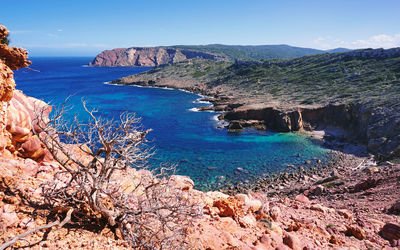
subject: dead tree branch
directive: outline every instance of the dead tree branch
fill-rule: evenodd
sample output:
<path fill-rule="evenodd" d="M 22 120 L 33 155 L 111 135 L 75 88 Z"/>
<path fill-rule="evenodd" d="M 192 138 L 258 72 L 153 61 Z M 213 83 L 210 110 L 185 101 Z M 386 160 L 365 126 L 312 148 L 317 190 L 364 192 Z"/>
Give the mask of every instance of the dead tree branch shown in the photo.
<path fill-rule="evenodd" d="M 61 221 L 56 221 L 52 223 L 37 227 L 33 229 L 31 229 L 21 234 L 16 236 L 11 240 L 5 243 L 0 246 L 0 250 L 3 250 L 11 246 L 17 242 L 18 241 L 33 233 L 41 230 L 44 229 L 52 228 L 53 227 L 58 226 L 58 228 L 62 228 L 65 224 L 71 221 L 71 216 L 73 211 L 72 207 L 67 213 L 66 217 Z"/>
<path fill-rule="evenodd" d="M 89 110 L 85 101 L 83 107 L 90 119 L 86 122 L 82 122 L 76 117 L 71 121 L 65 121 L 63 117 L 68 109 L 65 102 L 49 119 L 44 109 L 37 111 L 37 117 L 33 125 L 37 127 L 36 134 L 55 159 L 64 169 L 56 174 L 54 180 L 42 186 L 45 201 L 53 206 L 86 208 L 95 218 L 104 218 L 110 226 L 117 226 L 125 240 L 137 249 L 157 249 L 183 247 L 186 235 L 185 228 L 191 225 L 192 219 L 200 214 L 200 206 L 191 200 L 187 193 L 169 184 L 168 168 L 160 168 L 157 175 L 145 174 L 138 176 L 133 175 L 131 168 L 138 169 L 147 169 L 147 162 L 153 151 L 146 146 L 146 136 L 151 130 L 143 130 L 140 125 L 140 119 L 129 113 L 122 113 L 117 121 L 105 120 L 98 116 L 96 110 Z M 130 180 L 128 187 L 122 186 L 121 182 L 123 178 Z"/>

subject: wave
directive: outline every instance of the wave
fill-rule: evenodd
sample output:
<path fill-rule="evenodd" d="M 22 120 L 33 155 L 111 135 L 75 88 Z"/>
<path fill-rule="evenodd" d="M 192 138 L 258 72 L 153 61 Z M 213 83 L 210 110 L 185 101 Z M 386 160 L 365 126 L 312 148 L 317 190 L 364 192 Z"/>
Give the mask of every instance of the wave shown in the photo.
<path fill-rule="evenodd" d="M 199 103 L 208 104 L 212 104 L 212 103 L 208 101 L 202 100 L 204 97 L 201 97 L 192 102 L 195 103 Z"/>
<path fill-rule="evenodd" d="M 196 112 L 200 112 L 199 108 L 190 108 L 189 111 Z"/>
<path fill-rule="evenodd" d="M 113 83 L 110 81 L 105 81 L 107 82 L 103 82 L 103 84 L 117 86 L 127 86 L 123 84 L 119 84 Z"/>

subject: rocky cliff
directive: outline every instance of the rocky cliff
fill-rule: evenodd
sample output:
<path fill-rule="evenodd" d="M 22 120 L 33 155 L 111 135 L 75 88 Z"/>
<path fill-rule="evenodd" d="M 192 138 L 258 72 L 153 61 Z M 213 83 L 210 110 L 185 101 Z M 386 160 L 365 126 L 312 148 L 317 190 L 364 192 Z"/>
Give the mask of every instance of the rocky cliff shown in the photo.
<path fill-rule="evenodd" d="M 187 49 L 181 49 L 157 47 L 133 47 L 131 48 L 119 48 L 111 50 L 106 50 L 97 55 L 89 65 L 94 66 L 156 66 L 178 62 L 196 58 L 198 59 L 221 60 L 226 60 L 225 56 Z"/>
<path fill-rule="evenodd" d="M 20 91 L 15 90 L 15 84 L 12 71 L 30 65 L 30 61 L 27 60 L 28 55 L 26 50 L 19 48 L 9 47 L 4 44 L 0 44 L 0 113 L 1 117 L 0 130 L 0 154 L 4 157 L 16 157 L 31 158 L 37 160 L 43 160 L 46 156 L 46 151 L 38 139 L 31 130 L 35 129 L 39 133 L 37 126 L 34 125 L 35 113 L 44 107 L 49 113 L 51 108 L 42 101 L 25 95 Z M 5 36 L 8 32 L 4 26 L 0 26 L 0 36 Z"/>

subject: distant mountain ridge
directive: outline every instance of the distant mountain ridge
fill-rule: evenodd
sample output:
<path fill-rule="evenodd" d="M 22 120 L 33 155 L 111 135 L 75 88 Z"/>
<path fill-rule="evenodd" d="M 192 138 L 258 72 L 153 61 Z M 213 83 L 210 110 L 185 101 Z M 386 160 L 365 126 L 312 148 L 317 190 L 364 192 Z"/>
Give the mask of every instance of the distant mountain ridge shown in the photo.
<path fill-rule="evenodd" d="M 308 55 L 330 53 L 349 51 L 348 49 L 340 48 L 327 51 L 308 48 L 297 47 L 286 45 L 233 45 L 211 44 L 209 45 L 182 45 L 151 47 L 142 47 L 120 48 L 110 50 L 106 50 L 97 55 L 89 65 L 94 66 L 156 66 L 184 61 L 190 59 L 207 59 L 215 61 L 233 61 L 237 59 L 254 60 L 264 60 L 278 58 L 294 58 Z"/>

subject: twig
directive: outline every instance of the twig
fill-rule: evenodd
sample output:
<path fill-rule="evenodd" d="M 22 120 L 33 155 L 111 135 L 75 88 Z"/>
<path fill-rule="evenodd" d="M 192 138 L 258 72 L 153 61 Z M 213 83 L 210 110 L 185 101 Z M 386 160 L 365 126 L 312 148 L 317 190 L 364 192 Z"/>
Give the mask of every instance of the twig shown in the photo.
<path fill-rule="evenodd" d="M 40 230 L 50 228 L 55 226 L 59 226 L 57 227 L 60 228 L 62 227 L 71 220 L 71 215 L 73 211 L 72 207 L 67 213 L 67 214 L 64 220 L 60 222 L 61 221 L 56 221 L 52 223 L 42 226 L 29 230 L 21 234 L 16 236 L 11 240 L 5 243 L 0 246 L 0 250 L 3 250 L 17 242 L 17 241 L 22 239 L 29 235 L 30 234 Z"/>
<path fill-rule="evenodd" d="M 365 161 L 365 159 L 356 167 L 352 169 L 355 170 L 356 170 L 360 168 Z"/>

